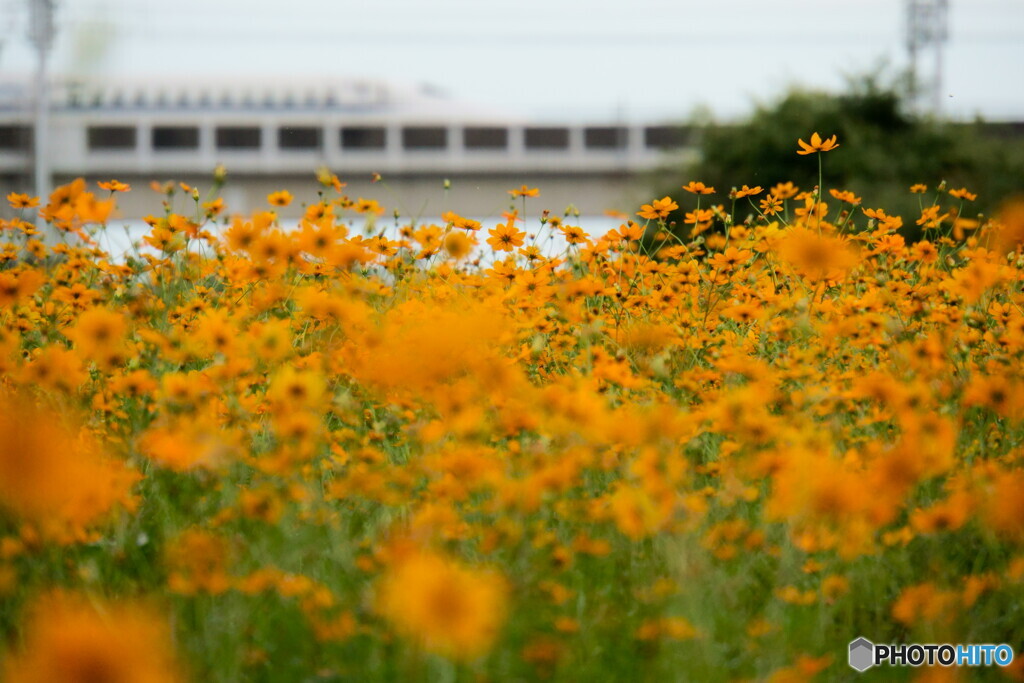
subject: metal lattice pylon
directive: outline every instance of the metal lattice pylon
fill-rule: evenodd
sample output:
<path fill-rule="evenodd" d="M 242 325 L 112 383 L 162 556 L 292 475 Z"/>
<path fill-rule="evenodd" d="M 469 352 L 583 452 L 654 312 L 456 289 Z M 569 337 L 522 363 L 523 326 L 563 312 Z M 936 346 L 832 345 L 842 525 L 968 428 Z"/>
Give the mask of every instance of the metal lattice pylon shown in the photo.
<path fill-rule="evenodd" d="M 944 62 L 943 61 L 943 46 L 948 40 L 948 0 L 906 0 L 907 16 L 907 46 L 909 57 L 911 100 L 917 111 L 929 111 L 936 116 L 941 112 Z M 922 76 L 922 61 L 930 58 L 932 69 L 931 76 Z"/>
<path fill-rule="evenodd" d="M 46 71 L 46 62 L 54 41 L 54 18 L 55 0 L 29 0 L 30 10 L 29 39 L 37 53 L 37 68 L 35 77 L 34 104 L 33 147 L 35 192 L 45 202 L 50 192 L 51 180 L 48 155 L 49 121 L 49 95 Z"/>

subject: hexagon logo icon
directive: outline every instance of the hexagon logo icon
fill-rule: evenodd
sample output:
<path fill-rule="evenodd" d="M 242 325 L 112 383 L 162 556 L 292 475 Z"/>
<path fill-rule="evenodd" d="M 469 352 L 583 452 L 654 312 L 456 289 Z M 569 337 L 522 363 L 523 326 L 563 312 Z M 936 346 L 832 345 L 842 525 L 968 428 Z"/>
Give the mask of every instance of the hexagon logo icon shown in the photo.
<path fill-rule="evenodd" d="M 849 665 L 858 672 L 862 672 L 873 666 L 873 652 L 874 646 L 872 642 L 862 637 L 861 636 L 849 643 Z"/>

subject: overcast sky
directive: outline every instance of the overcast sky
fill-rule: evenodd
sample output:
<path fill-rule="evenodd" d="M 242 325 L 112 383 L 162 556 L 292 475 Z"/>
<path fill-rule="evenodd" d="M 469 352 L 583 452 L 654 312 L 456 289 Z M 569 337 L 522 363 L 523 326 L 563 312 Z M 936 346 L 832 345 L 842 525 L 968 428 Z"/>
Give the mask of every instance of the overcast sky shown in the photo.
<path fill-rule="evenodd" d="M 532 117 L 603 120 L 680 118 L 705 105 L 720 117 L 739 116 L 794 84 L 839 90 L 846 74 L 861 74 L 885 62 L 894 70 L 907 66 L 905 1 L 899 0 L 287 0 L 58 0 L 58 36 L 52 63 L 55 72 L 117 76 L 288 77 L 322 75 L 370 77 L 403 84 L 431 83 L 461 101 Z M 950 0 L 949 40 L 944 50 L 943 107 L 951 115 L 1024 120 L 1024 0 Z M 34 57 L 25 38 L 28 0 L 0 0 L 0 73 L 28 73 Z M 921 65 L 930 75 L 932 67 L 928 54 Z"/>

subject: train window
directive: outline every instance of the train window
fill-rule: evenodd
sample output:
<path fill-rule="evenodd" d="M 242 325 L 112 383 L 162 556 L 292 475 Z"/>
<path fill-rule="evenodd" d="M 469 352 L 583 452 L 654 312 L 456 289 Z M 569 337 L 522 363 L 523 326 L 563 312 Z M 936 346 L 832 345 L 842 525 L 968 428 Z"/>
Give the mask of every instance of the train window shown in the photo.
<path fill-rule="evenodd" d="M 562 127 L 533 127 L 525 129 L 525 144 L 527 149 L 564 149 L 568 148 L 569 142 L 569 132 L 568 128 Z"/>
<path fill-rule="evenodd" d="M 9 151 L 27 151 L 31 148 L 32 130 L 30 126 L 22 125 L 0 125 L 0 150 Z"/>
<path fill-rule="evenodd" d="M 92 126 L 87 129 L 87 145 L 89 150 L 118 150 L 135 149 L 137 142 L 137 128 L 130 126 Z"/>
<path fill-rule="evenodd" d="M 508 145 L 508 129 L 500 127 L 468 127 L 463 130 L 464 146 L 468 149 L 506 149 Z"/>
<path fill-rule="evenodd" d="M 589 149 L 621 149 L 626 146 L 627 132 L 625 128 L 621 127 L 588 127 L 584 129 L 584 139 L 585 147 Z"/>
<path fill-rule="evenodd" d="M 197 149 L 199 145 L 199 128 L 192 126 L 155 126 L 152 130 L 152 147 L 157 150 Z"/>
<path fill-rule="evenodd" d="M 321 148 L 322 142 L 322 132 L 320 128 L 312 127 L 283 127 L 278 129 L 278 145 L 281 150 L 316 150 Z"/>
<path fill-rule="evenodd" d="M 403 147 L 410 150 L 417 149 L 444 149 L 447 145 L 447 129 L 443 127 L 407 127 L 402 129 L 402 135 Z"/>
<path fill-rule="evenodd" d="M 343 149 L 384 149 L 386 144 L 386 131 L 385 127 L 365 126 L 363 127 L 346 127 L 341 129 L 341 144 Z"/>
<path fill-rule="evenodd" d="M 215 132 L 216 147 L 219 149 L 232 149 L 236 150 L 245 149 L 260 149 L 262 139 L 260 127 L 218 127 Z"/>
<path fill-rule="evenodd" d="M 687 142 L 687 133 L 686 129 L 680 126 L 649 126 L 644 129 L 644 140 L 646 148 L 667 149 L 680 148 L 685 146 Z"/>

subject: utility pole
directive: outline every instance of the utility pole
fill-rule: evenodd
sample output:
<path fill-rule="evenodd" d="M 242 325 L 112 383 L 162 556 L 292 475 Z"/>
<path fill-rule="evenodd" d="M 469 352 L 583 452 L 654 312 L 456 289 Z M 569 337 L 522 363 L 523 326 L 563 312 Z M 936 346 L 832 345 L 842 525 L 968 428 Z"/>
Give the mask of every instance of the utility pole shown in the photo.
<path fill-rule="evenodd" d="M 942 104 L 942 85 L 944 73 L 943 46 L 948 40 L 948 0 L 906 0 L 907 20 L 907 47 L 909 56 L 910 94 L 914 107 L 919 111 L 930 109 L 932 114 L 939 116 Z M 933 66 L 933 73 L 931 78 L 927 80 L 922 79 L 918 61 L 921 53 L 930 50 Z"/>
<path fill-rule="evenodd" d="M 50 173 L 48 144 L 49 138 L 49 93 L 46 73 L 47 59 L 54 41 L 54 18 L 55 0 L 28 0 L 30 8 L 29 39 L 37 53 L 37 66 L 34 85 L 34 106 L 33 151 L 35 193 L 45 203 L 50 194 L 52 178 Z"/>

